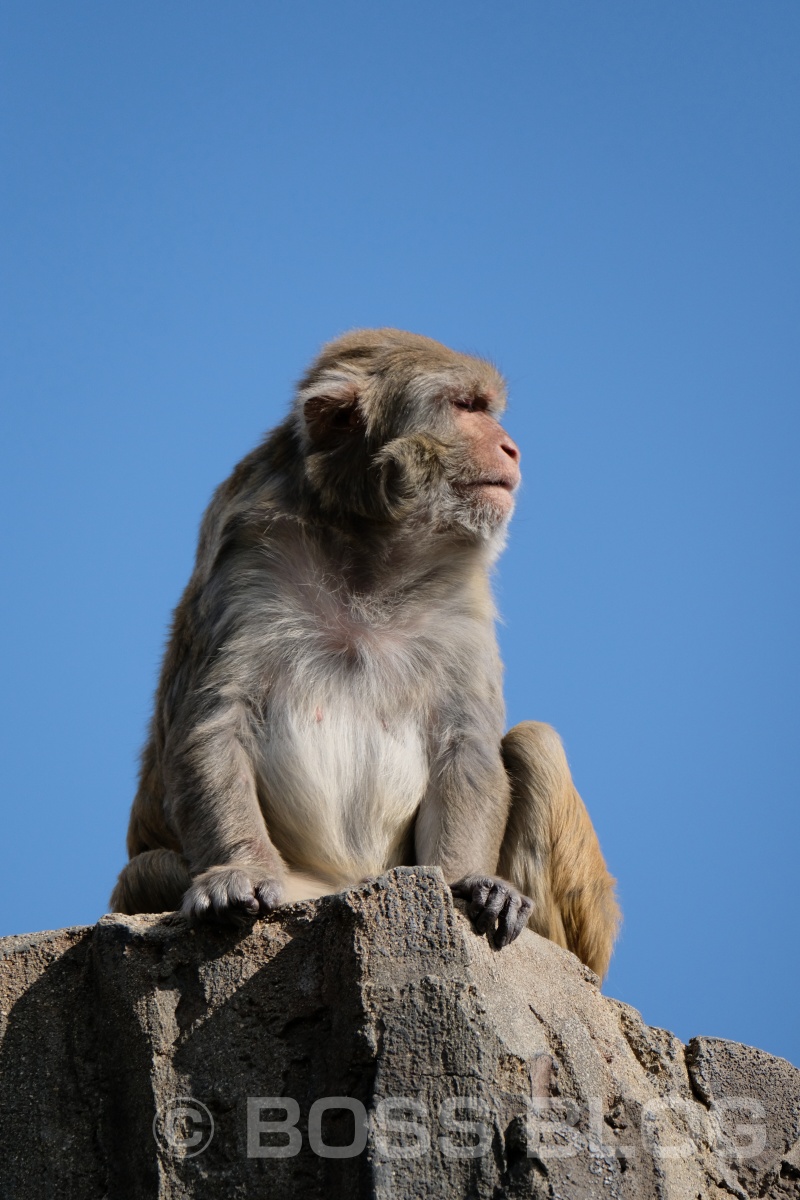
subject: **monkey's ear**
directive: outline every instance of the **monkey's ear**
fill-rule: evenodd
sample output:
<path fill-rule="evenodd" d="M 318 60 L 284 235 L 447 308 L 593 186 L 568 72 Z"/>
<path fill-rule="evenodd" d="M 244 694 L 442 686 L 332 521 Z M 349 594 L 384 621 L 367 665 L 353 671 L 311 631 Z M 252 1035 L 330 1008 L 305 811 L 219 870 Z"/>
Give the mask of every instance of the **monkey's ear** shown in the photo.
<path fill-rule="evenodd" d="M 345 394 L 321 395 L 312 396 L 305 401 L 303 407 L 304 417 L 310 440 L 315 445 L 331 441 L 337 441 L 352 434 L 363 432 L 365 425 L 364 416 L 355 393 L 349 392 Z"/>

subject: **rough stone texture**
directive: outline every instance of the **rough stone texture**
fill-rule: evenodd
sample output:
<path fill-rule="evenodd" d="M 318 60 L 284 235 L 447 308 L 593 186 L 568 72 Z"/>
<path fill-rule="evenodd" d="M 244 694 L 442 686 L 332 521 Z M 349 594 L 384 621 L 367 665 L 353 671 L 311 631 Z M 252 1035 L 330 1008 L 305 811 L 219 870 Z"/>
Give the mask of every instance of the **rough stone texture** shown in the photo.
<path fill-rule="evenodd" d="M 188 929 L 178 917 L 106 917 L 93 927 L 9 938 L 0 941 L 0 1197 L 6 1200 L 170 1197 L 377 1200 L 655 1197 L 679 1200 L 738 1197 L 800 1198 L 800 1070 L 755 1049 L 716 1039 L 697 1038 L 686 1047 L 667 1031 L 646 1027 L 635 1010 L 601 995 L 595 978 L 576 958 L 529 932 L 501 953 L 473 932 L 436 870 L 401 869 L 348 893 L 290 907 L 244 930 Z M 368 1111 L 367 1125 L 341 1106 L 321 1117 L 311 1106 L 324 1097 L 350 1097 Z M 288 1120 L 276 1097 L 290 1097 L 299 1111 L 294 1135 L 263 1132 L 264 1122 Z M 359 1133 L 367 1139 L 363 1153 L 340 1156 Z M 405 1097 L 395 1109 L 380 1102 Z"/>

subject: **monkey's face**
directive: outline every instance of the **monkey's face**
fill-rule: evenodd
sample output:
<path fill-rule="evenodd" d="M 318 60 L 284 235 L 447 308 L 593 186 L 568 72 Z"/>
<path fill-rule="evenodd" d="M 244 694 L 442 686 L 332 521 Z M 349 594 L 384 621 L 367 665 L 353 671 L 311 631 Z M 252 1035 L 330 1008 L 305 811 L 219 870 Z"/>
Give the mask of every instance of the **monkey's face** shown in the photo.
<path fill-rule="evenodd" d="M 514 494 L 519 482 L 519 450 L 498 421 L 504 407 L 504 383 L 497 370 L 482 360 L 459 354 L 425 338 L 392 330 L 357 331 L 328 346 L 301 383 L 295 416 L 305 454 L 305 475 L 321 506 L 329 513 L 367 517 L 412 529 L 488 536 L 503 528 L 514 508 Z"/>
<path fill-rule="evenodd" d="M 459 499 L 469 523 L 490 529 L 508 520 L 514 508 L 514 494 L 520 482 L 519 449 L 492 413 L 492 394 L 480 393 L 448 397 L 456 430 L 456 444 L 462 445 L 466 452 L 462 467 L 450 481 L 454 493 Z"/>

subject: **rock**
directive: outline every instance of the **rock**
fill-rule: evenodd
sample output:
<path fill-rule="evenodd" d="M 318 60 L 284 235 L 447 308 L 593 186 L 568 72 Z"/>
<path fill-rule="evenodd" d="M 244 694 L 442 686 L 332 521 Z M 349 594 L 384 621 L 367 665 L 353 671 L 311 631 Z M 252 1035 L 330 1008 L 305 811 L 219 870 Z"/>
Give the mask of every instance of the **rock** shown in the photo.
<path fill-rule="evenodd" d="M 399 869 L 349 892 L 288 907 L 244 929 L 189 929 L 179 917 L 105 917 L 95 926 L 0 940 L 0 1198 L 242 1198 L 246 1197 L 399 1200 L 466 1198 L 697 1198 L 800 1197 L 800 1070 L 750 1047 L 702 1037 L 685 1046 L 667 1031 L 648 1028 L 634 1009 L 601 995 L 595 977 L 574 956 L 529 932 L 500 952 L 474 933 L 436 869 Z"/>

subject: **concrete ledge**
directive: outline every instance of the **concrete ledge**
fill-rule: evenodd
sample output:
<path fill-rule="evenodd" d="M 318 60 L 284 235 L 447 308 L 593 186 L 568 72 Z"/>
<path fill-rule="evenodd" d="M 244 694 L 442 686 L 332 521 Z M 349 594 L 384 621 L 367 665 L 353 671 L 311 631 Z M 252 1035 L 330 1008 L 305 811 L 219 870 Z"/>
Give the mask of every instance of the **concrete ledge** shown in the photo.
<path fill-rule="evenodd" d="M 350 892 L 284 908 L 244 930 L 188 929 L 179 917 L 105 917 L 95 926 L 0 940 L 0 1197 L 16 1200 L 252 1197 L 399 1200 L 459 1197 L 696 1198 L 800 1197 L 800 1070 L 755 1049 L 714 1039 L 696 1038 L 687 1048 L 668 1032 L 645 1026 L 636 1010 L 601 995 L 594 977 L 575 957 L 529 932 L 500 953 L 458 912 L 437 869 L 400 869 Z"/>

